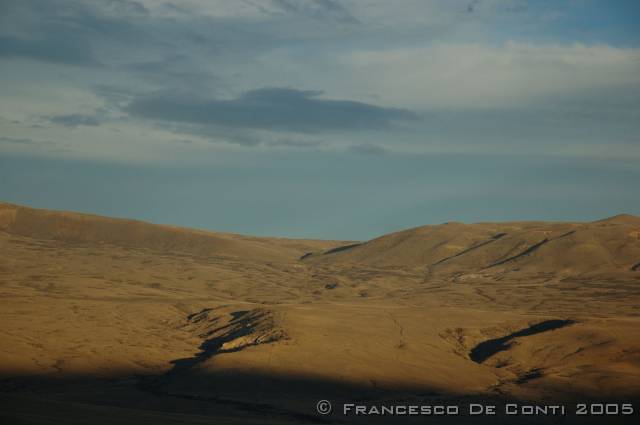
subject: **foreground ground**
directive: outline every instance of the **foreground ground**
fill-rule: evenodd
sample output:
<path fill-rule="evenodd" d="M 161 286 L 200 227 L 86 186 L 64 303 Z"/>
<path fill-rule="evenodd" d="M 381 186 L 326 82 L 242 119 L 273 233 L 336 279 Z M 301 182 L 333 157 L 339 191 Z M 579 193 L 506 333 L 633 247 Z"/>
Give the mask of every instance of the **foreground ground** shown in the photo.
<path fill-rule="evenodd" d="M 249 238 L 66 213 L 41 212 L 5 204 L 0 209 L 0 416 L 21 424 L 148 423 L 330 423 L 371 422 L 376 418 L 317 414 L 316 401 L 327 398 L 337 407 L 341 402 L 451 404 L 514 402 L 544 404 L 587 402 L 635 403 L 635 418 L 616 416 L 614 420 L 638 420 L 640 387 L 640 218 L 625 216 L 590 224 L 523 223 L 472 225 L 453 224 L 415 229 L 364 243 Z M 445 423 L 482 422 L 492 417 L 437 418 Z M 392 423 L 425 423 L 425 419 L 404 417 Z M 567 418 L 525 418 L 521 420 L 561 422 Z"/>

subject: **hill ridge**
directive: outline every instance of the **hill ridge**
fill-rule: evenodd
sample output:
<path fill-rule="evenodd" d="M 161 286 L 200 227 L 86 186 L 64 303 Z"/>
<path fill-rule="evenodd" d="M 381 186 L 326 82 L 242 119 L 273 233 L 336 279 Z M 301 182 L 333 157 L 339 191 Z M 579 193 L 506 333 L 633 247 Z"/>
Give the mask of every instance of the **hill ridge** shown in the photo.
<path fill-rule="evenodd" d="M 0 207 L 0 230 L 12 235 L 41 239 L 47 239 L 75 243 L 105 243 L 132 248 L 150 249 L 160 251 L 180 252 L 200 256 L 224 256 L 266 261 L 288 261 L 297 258 L 304 253 L 312 250 L 329 249 L 343 244 L 343 241 L 327 241 L 304 239 L 270 238 L 201 230 L 169 225 L 151 223 L 136 219 L 116 218 L 95 214 L 34 208 L 1 202 Z"/>
<path fill-rule="evenodd" d="M 324 264 L 356 264 L 377 267 L 387 267 L 422 268 L 427 269 L 430 276 L 460 279 L 504 279 L 516 273 L 536 279 L 553 279 L 557 280 L 606 275 L 616 279 L 639 278 L 640 274 L 637 265 L 640 260 L 640 218 L 627 214 L 621 214 L 602 220 L 587 222 L 551 222 L 529 221 L 498 223 L 445 224 L 423 226 L 384 235 L 349 249 L 311 256 L 304 260 Z"/>

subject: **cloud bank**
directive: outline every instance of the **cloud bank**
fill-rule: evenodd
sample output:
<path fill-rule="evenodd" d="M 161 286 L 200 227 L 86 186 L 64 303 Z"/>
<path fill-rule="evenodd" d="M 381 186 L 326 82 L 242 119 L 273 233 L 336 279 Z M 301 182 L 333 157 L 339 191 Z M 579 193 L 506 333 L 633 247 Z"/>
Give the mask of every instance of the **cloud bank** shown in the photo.
<path fill-rule="evenodd" d="M 318 98 L 323 92 L 315 91 L 305 91 L 287 88 L 263 88 L 249 91 L 234 99 L 224 100 L 202 100 L 192 97 L 164 94 L 145 96 L 136 99 L 124 109 L 133 116 L 157 120 L 183 122 L 195 124 L 224 126 L 229 127 L 312 133 L 383 128 L 389 127 L 396 121 L 417 119 L 416 115 L 406 110 L 394 108 L 386 108 L 360 102 Z"/>
<path fill-rule="evenodd" d="M 10 138 L 44 140 L 53 134 L 81 156 L 119 160 L 148 159 L 148 152 L 168 152 L 167 157 L 202 159 L 203 151 L 249 147 L 279 150 L 313 148 L 342 152 L 431 153 L 435 152 L 536 153 L 581 152 L 585 155 L 599 155 L 604 143 L 623 156 L 640 156 L 637 136 L 640 131 L 640 41 L 637 28 L 638 9 L 629 2 L 614 8 L 599 0 L 577 7 L 570 1 L 543 5 L 522 0 L 490 0 L 465 2 L 405 0 L 400 6 L 382 0 L 275 0 L 231 2 L 220 0 L 184 0 L 176 3 L 152 0 L 5 0 L 0 15 L 0 107 L 0 129 Z M 194 140 L 177 154 L 174 140 Z M 10 151 L 15 144 L 4 143 L 3 149 Z"/>

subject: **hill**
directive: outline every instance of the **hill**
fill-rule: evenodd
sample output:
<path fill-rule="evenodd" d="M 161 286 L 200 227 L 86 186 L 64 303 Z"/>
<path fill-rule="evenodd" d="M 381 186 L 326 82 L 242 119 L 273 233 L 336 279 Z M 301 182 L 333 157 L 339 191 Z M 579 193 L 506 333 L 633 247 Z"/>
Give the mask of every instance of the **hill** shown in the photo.
<path fill-rule="evenodd" d="M 455 223 L 420 227 L 386 235 L 345 249 L 334 249 L 315 255 L 306 257 L 306 261 L 322 264 L 357 264 L 376 267 L 422 268 L 432 277 L 479 278 L 503 278 L 520 277 L 565 279 L 601 276 L 633 276 L 640 270 L 640 217 L 620 215 L 606 219 L 587 223 L 556 223 L 534 222 L 490 223 L 467 224 Z"/>
<path fill-rule="evenodd" d="M 110 218 L 97 215 L 72 212 L 38 209 L 4 203 L 0 203 L 0 230 L 9 234 L 37 239 L 54 240 L 65 243 L 88 244 L 107 244 L 116 246 L 201 256 L 220 256 L 241 258 L 247 260 L 274 261 L 283 261 L 297 258 L 310 250 L 327 249 L 343 244 L 343 242 L 277 238 L 264 238 L 225 233 L 220 233 L 163 225 L 153 224 L 136 220 Z"/>
<path fill-rule="evenodd" d="M 389 417 L 342 417 L 339 403 L 359 401 L 374 405 L 393 402 L 464 406 L 470 402 L 490 403 L 553 404 L 578 402 L 620 403 L 640 400 L 640 291 L 639 218 L 624 215 L 590 223 L 453 223 L 409 229 L 364 243 L 263 238 L 204 231 L 68 212 L 48 211 L 0 203 L 0 421 L 13 424 L 110 424 L 114 423 L 205 424 L 389 423 Z M 441 418 L 443 423 L 512 423 L 512 416 L 459 417 Z M 325 417 L 316 413 L 316 403 L 323 398 L 334 403 L 334 413 Z M 426 417 L 403 417 L 401 423 L 424 424 Z M 582 417 L 565 417 L 562 423 L 585 423 Z M 611 423 L 611 417 L 599 416 L 596 423 Z"/>

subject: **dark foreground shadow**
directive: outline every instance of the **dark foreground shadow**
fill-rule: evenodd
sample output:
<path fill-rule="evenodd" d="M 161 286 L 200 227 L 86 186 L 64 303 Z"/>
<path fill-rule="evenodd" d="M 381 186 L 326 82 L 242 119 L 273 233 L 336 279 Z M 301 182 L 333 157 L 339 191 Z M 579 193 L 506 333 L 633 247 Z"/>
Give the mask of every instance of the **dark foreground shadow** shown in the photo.
<path fill-rule="evenodd" d="M 600 424 L 637 423 L 640 400 L 577 399 L 539 403 L 510 399 L 498 395 L 479 396 L 439 393 L 429 388 L 383 388 L 373 385 L 359 385 L 310 377 L 284 376 L 236 372 L 198 373 L 190 372 L 179 375 L 134 375 L 124 372 L 116 376 L 104 377 L 78 376 L 0 376 L 0 423 L 40 425 L 49 424 L 155 424 L 419 424 L 501 424 L 513 423 L 536 424 Z M 632 403 L 634 415 L 621 414 L 576 416 L 576 401 L 621 405 Z M 531 414 L 523 406 L 537 406 L 541 409 L 552 404 L 564 405 L 565 415 L 547 407 L 545 413 Z M 320 414 L 317 409 L 319 400 L 328 400 L 332 406 L 330 414 Z M 510 410 L 518 412 L 513 415 L 506 415 L 507 404 L 518 404 Z M 486 414 L 490 406 L 495 406 L 495 414 Z M 472 407 L 476 413 L 482 410 L 486 413 L 470 415 Z"/>

